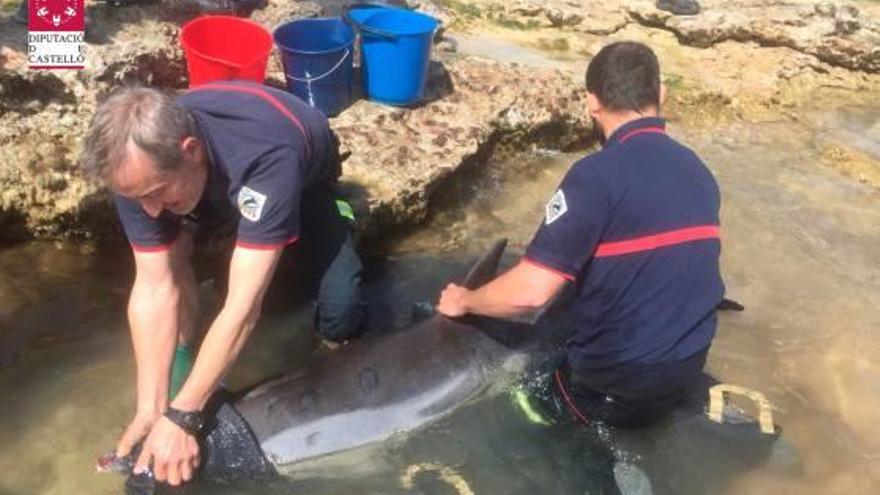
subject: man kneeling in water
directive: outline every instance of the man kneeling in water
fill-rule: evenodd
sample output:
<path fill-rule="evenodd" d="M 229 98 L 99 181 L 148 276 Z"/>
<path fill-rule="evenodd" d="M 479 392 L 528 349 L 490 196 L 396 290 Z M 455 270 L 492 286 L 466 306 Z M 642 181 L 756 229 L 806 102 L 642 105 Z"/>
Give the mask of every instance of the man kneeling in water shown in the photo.
<path fill-rule="evenodd" d="M 604 148 L 575 162 L 546 206 L 546 215 L 520 263 L 483 287 L 472 291 L 451 283 L 441 295 L 437 310 L 450 318 L 471 314 L 509 318 L 531 313 L 548 304 L 570 282 L 576 292 L 568 307 L 575 329 L 566 346 L 565 361 L 553 374 L 554 392 L 578 422 L 600 421 L 611 426 L 636 427 L 651 425 L 672 409 L 700 376 L 716 326 L 716 308 L 725 292 L 719 271 L 719 189 L 712 175 L 696 154 L 667 135 L 659 111 L 663 94 L 657 57 L 646 45 L 624 41 L 604 47 L 591 62 L 586 72 L 587 105 Z"/>

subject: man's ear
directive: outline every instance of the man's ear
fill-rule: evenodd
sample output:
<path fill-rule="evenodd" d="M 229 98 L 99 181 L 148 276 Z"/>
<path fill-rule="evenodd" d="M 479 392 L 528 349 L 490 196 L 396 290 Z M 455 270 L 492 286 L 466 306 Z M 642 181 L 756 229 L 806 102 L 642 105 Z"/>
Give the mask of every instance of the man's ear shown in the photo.
<path fill-rule="evenodd" d="M 664 105 L 667 95 L 667 87 L 662 83 L 660 84 L 659 93 L 659 100 L 660 106 Z"/>
<path fill-rule="evenodd" d="M 181 142 L 181 150 L 185 156 L 191 157 L 197 161 L 201 161 L 204 153 L 204 148 L 200 140 L 193 136 L 186 136 Z"/>
<path fill-rule="evenodd" d="M 588 91 L 587 94 L 587 105 L 589 114 L 593 117 L 596 117 L 597 114 L 600 113 L 603 107 L 598 97 L 594 94 Z"/>

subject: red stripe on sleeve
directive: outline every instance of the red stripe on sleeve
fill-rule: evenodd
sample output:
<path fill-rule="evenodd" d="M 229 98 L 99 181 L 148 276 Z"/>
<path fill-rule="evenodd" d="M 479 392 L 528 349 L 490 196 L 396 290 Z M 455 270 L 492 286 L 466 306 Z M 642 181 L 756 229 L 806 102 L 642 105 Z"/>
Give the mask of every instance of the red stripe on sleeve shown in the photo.
<path fill-rule="evenodd" d="M 299 240 L 299 236 L 296 236 L 284 241 L 276 243 L 265 244 L 255 243 L 239 240 L 236 241 L 236 246 L 248 249 L 259 250 L 274 250 L 285 247 L 294 243 Z"/>
<path fill-rule="evenodd" d="M 169 251 L 174 243 L 174 242 L 169 243 L 155 246 L 147 246 L 135 244 L 130 242 L 130 245 L 133 251 L 141 253 L 152 253 Z"/>
<path fill-rule="evenodd" d="M 676 245 L 699 240 L 716 239 L 720 238 L 720 227 L 716 225 L 705 225 L 664 232 L 657 234 L 621 241 L 600 244 L 596 250 L 594 257 L 604 257 L 648 251 L 668 246 Z"/>
<path fill-rule="evenodd" d="M 179 238 L 180 233 L 178 232 L 172 240 L 168 242 L 154 246 L 148 246 L 128 241 L 133 251 L 141 253 L 150 253 L 165 252 L 170 250 L 172 246 L 176 243 Z"/>

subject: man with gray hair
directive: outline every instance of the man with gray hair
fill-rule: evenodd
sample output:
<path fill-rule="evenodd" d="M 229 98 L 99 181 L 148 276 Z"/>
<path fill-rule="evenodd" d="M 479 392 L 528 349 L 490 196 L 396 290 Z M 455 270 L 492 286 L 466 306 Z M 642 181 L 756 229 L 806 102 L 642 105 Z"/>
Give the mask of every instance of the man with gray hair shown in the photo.
<path fill-rule="evenodd" d="M 135 472 L 143 471 L 152 461 L 156 478 L 174 485 L 190 479 L 199 462 L 196 436 L 202 424 L 201 410 L 238 355 L 257 322 L 265 294 L 285 246 L 297 243 L 308 259 L 317 292 L 316 328 L 324 338 L 340 342 L 358 333 L 362 317 L 361 288 L 362 264 L 353 246 L 350 206 L 336 197 L 335 186 L 341 171 L 337 140 L 323 114 L 284 91 L 246 82 L 224 82 L 203 85 L 175 98 L 154 89 L 134 87 L 120 89 L 99 105 L 86 138 L 83 163 L 89 173 L 110 187 L 116 208 L 134 254 L 136 275 L 127 309 L 137 366 L 137 413 L 117 446 L 117 456 L 127 456 L 138 442 L 144 441 Z M 207 330 L 194 363 L 189 345 L 195 339 L 198 302 L 194 273 L 190 261 L 194 241 L 205 232 L 215 235 L 227 227 L 236 238 L 228 269 L 228 291 L 222 308 Z"/>

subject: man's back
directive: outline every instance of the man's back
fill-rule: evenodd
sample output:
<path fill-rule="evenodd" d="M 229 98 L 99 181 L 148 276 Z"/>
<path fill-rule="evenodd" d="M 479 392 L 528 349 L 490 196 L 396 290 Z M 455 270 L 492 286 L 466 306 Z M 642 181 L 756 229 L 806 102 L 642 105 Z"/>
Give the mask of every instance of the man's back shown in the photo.
<path fill-rule="evenodd" d="M 226 173 L 242 181 L 252 172 L 249 168 L 264 162 L 284 161 L 297 168 L 297 175 L 303 174 L 303 187 L 307 187 L 326 171 L 320 168 L 330 159 L 332 137 L 327 120 L 321 113 L 293 95 L 267 86 L 240 81 L 204 85 L 193 89 L 178 98 L 178 102 L 190 111 L 208 143 L 212 161 L 223 168 Z M 270 159 L 271 154 L 279 157 Z"/>
<path fill-rule="evenodd" d="M 617 367 L 626 363 L 639 365 L 683 360 L 707 348 L 715 331 L 715 308 L 723 293 L 718 263 L 720 248 L 718 237 L 719 192 L 712 175 L 695 154 L 666 135 L 662 119 L 648 118 L 628 123 L 611 136 L 605 149 L 576 163 L 561 185 L 566 209 L 575 213 L 571 228 L 567 228 L 563 219 L 553 235 L 555 242 L 585 250 L 583 264 L 566 267 L 576 279 L 577 293 L 572 309 L 577 334 L 569 341 L 568 354 L 571 367 L 586 372 Z M 526 256 L 541 262 L 544 249 L 541 240 L 554 226 L 545 222 Z"/>
<path fill-rule="evenodd" d="M 209 170 L 207 183 L 198 206 L 188 215 L 199 222 L 201 232 L 224 235 L 235 232 L 239 244 L 255 247 L 286 245 L 298 240 L 300 233 L 300 200 L 303 192 L 319 182 L 334 181 L 340 173 L 337 144 L 326 119 L 320 112 L 288 93 L 250 82 L 235 81 L 214 83 L 197 87 L 177 98 L 176 103 L 187 110 L 196 124 L 196 131 L 206 150 Z M 152 248 L 169 245 L 178 235 L 181 219 L 167 212 L 156 218 L 150 218 L 134 200 L 115 195 L 118 212 L 131 244 L 137 248 Z"/>

